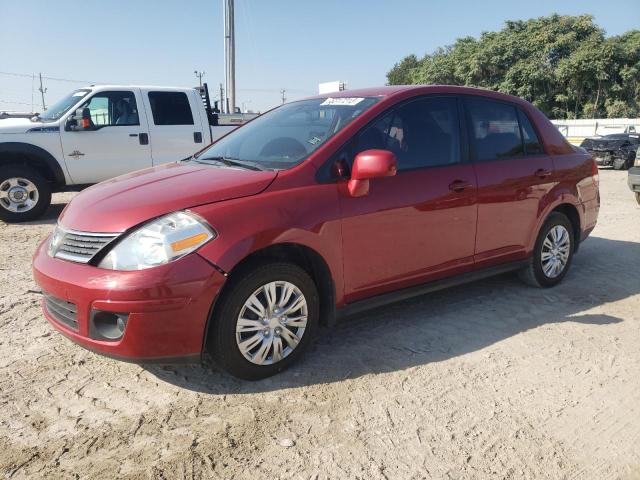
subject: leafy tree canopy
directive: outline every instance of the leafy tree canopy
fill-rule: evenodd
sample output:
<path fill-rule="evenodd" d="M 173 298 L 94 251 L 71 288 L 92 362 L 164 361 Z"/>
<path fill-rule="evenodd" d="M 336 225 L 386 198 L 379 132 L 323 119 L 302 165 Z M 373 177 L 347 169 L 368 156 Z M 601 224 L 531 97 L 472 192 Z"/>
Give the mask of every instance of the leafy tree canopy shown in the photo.
<path fill-rule="evenodd" d="M 480 87 L 515 95 L 530 101 L 551 118 L 591 118 L 640 117 L 640 30 L 631 30 L 619 36 L 606 37 L 604 30 L 597 26 L 590 15 L 564 16 L 554 15 L 521 21 L 507 21 L 501 31 L 482 33 L 479 38 L 467 37 L 457 39 L 455 43 L 436 50 L 420 59 L 413 54 L 404 58 L 387 73 L 388 84 L 444 84 Z"/>

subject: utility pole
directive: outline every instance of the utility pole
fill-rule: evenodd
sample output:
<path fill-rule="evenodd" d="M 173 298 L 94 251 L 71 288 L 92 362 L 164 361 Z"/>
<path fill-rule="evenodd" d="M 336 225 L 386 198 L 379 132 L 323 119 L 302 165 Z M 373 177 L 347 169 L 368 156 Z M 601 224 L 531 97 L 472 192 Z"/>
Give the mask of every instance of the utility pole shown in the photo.
<path fill-rule="evenodd" d="M 286 90 L 284 88 L 280 90 L 282 100 L 282 104 L 286 103 L 286 98 L 285 94 Z"/>
<path fill-rule="evenodd" d="M 202 87 L 202 78 L 205 74 L 207 72 L 195 70 L 194 73 L 199 79 L 199 85 L 201 89 Z"/>
<path fill-rule="evenodd" d="M 40 85 L 39 90 L 41 94 L 42 102 L 42 108 L 44 112 L 46 109 L 44 94 L 46 93 L 47 89 L 45 88 L 43 88 L 42 77 L 41 73 L 39 73 L 39 77 Z"/>
<path fill-rule="evenodd" d="M 223 83 L 220 83 L 219 87 L 220 89 L 220 105 L 219 110 L 220 108 L 221 113 L 226 113 L 225 107 L 225 103 L 224 90 Z"/>
<path fill-rule="evenodd" d="M 224 26 L 225 40 L 225 69 L 227 101 L 226 106 L 227 113 L 235 113 L 236 102 L 235 85 L 235 42 L 234 19 L 234 0 L 223 0 L 225 22 Z"/>

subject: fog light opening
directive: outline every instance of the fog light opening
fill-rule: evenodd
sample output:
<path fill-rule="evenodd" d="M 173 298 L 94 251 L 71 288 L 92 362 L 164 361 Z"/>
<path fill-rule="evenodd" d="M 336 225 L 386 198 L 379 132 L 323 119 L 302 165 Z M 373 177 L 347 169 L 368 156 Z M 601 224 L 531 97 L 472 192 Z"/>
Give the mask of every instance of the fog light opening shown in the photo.
<path fill-rule="evenodd" d="M 93 310 L 91 315 L 90 336 L 95 339 L 113 341 L 119 340 L 123 335 L 125 330 L 128 318 L 128 314 L 102 311 L 97 311 Z"/>

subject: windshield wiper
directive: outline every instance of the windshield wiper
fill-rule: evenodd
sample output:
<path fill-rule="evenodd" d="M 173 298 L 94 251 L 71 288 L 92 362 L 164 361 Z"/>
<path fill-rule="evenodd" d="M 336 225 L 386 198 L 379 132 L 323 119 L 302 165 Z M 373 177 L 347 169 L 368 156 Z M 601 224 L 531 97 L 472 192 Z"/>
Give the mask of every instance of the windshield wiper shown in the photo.
<path fill-rule="evenodd" d="M 205 158 L 195 157 L 195 161 L 204 163 L 208 161 L 221 163 L 227 166 L 237 166 L 252 170 L 259 171 L 267 170 L 266 168 L 259 164 L 255 162 L 246 161 L 230 157 L 218 156 Z"/>

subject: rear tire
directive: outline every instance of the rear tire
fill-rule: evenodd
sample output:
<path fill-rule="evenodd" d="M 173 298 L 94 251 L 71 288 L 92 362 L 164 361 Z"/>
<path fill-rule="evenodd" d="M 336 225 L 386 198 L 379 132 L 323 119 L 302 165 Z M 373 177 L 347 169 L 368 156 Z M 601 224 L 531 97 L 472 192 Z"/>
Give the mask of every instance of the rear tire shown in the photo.
<path fill-rule="evenodd" d="M 557 212 L 552 212 L 547 219 L 540 230 L 535 244 L 532 258 L 529 265 L 519 272 L 520 279 L 529 285 L 542 288 L 552 287 L 561 282 L 570 267 L 575 249 L 575 236 L 572 224 L 564 214 Z"/>
<path fill-rule="evenodd" d="M 640 192 L 636 192 L 635 195 L 637 203 L 640 205 Z"/>
<path fill-rule="evenodd" d="M 50 183 L 39 173 L 30 167 L 15 165 L 11 165 L 0 170 L 0 220 L 9 223 L 15 223 L 33 220 L 41 216 L 50 205 L 52 192 Z"/>
<path fill-rule="evenodd" d="M 315 335 L 319 324 L 319 299 L 317 289 L 311 277 L 297 265 L 280 262 L 265 262 L 236 272 L 225 289 L 214 311 L 207 346 L 209 352 L 218 365 L 231 374 L 244 380 L 259 380 L 273 375 L 289 367 L 307 350 Z"/>

